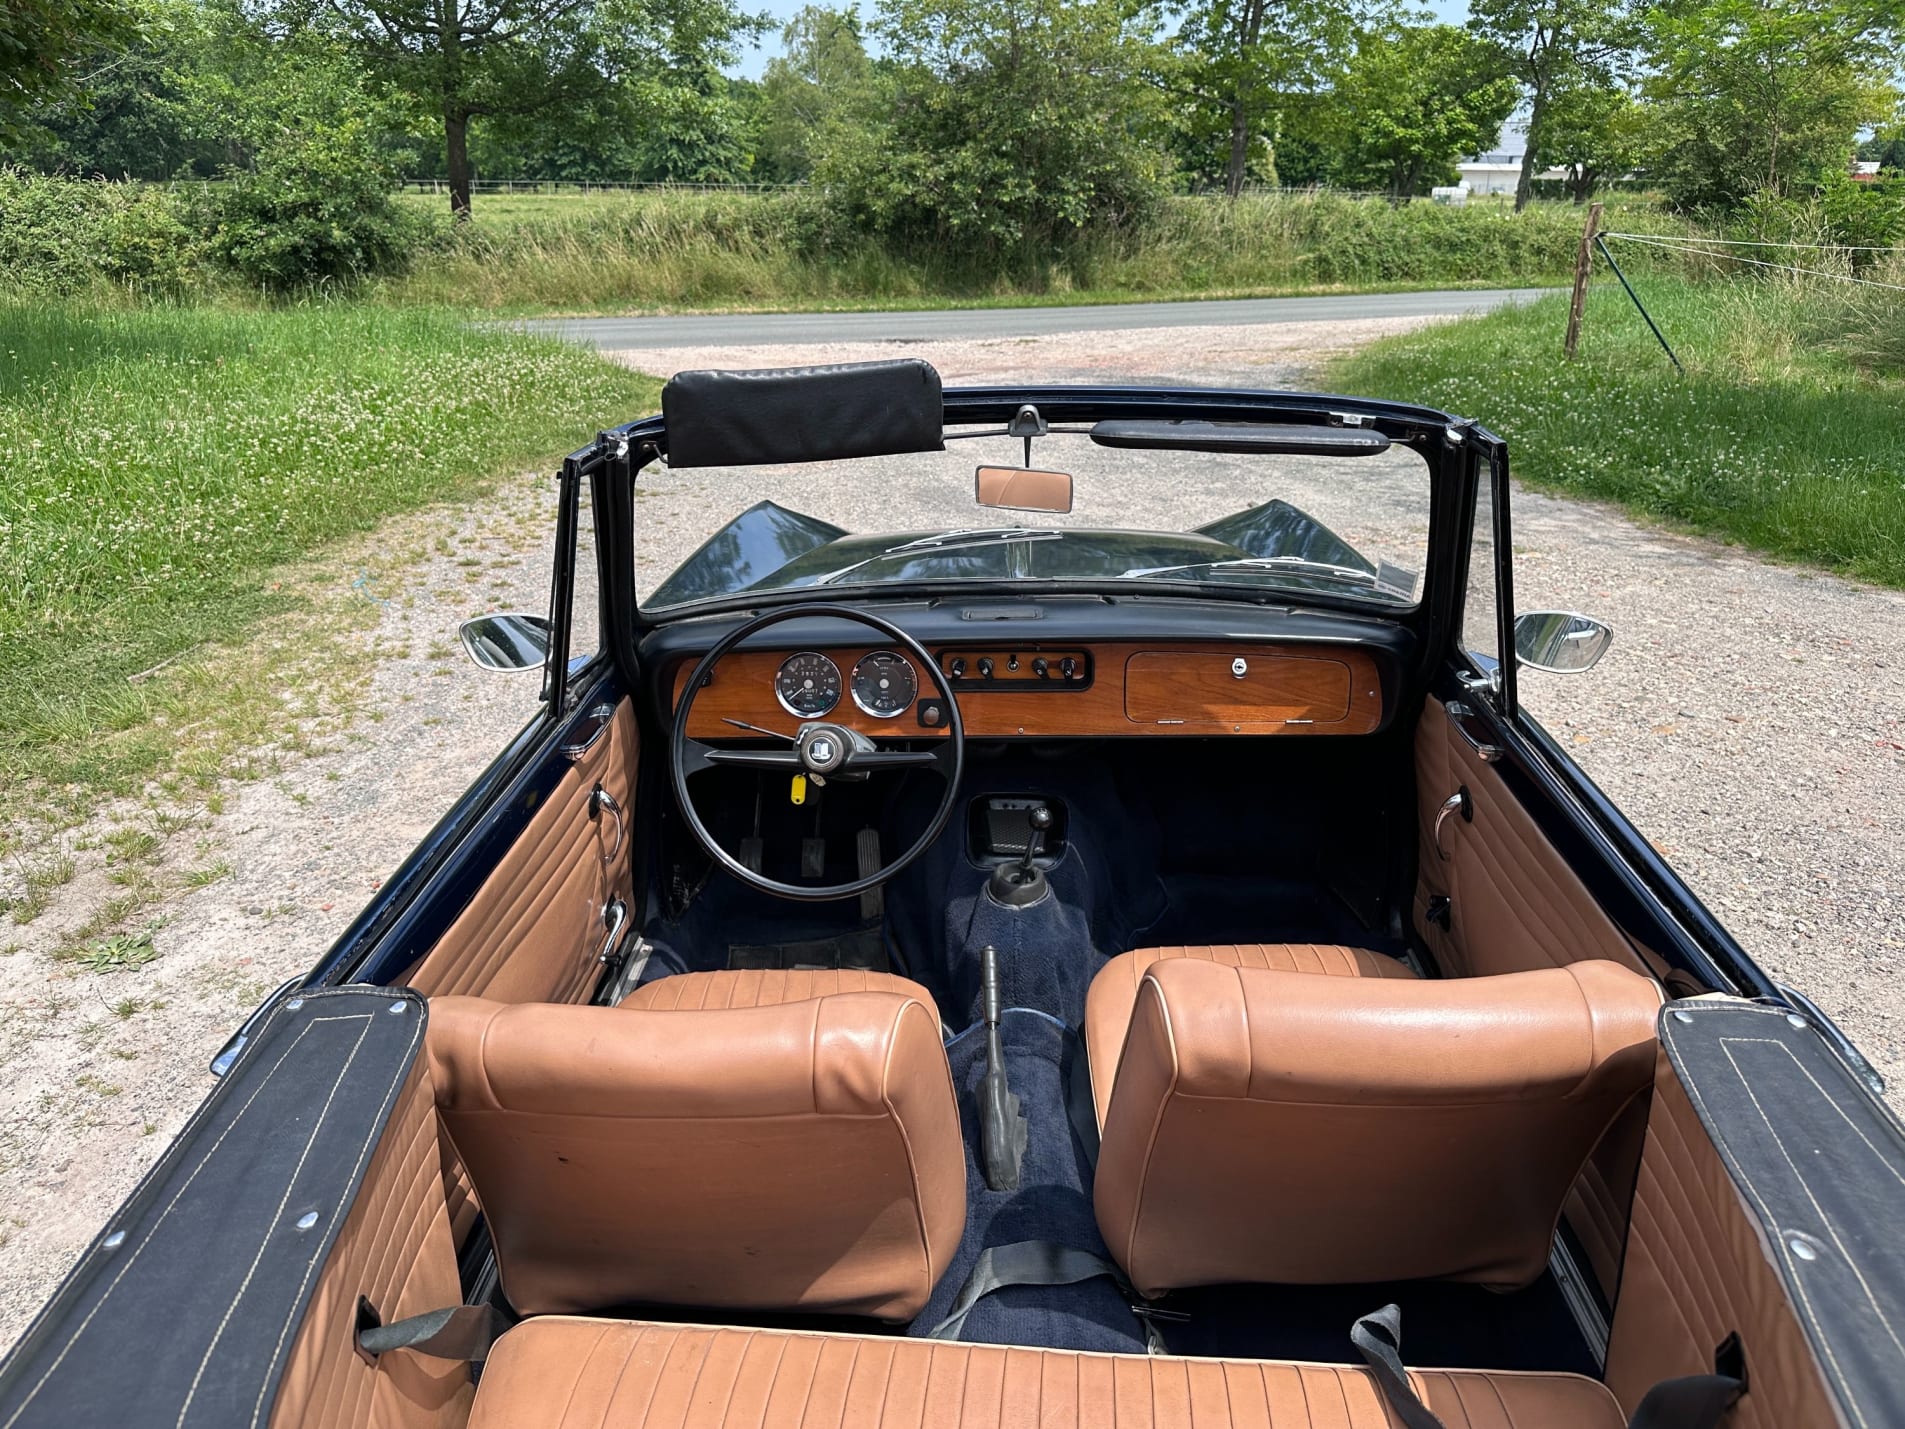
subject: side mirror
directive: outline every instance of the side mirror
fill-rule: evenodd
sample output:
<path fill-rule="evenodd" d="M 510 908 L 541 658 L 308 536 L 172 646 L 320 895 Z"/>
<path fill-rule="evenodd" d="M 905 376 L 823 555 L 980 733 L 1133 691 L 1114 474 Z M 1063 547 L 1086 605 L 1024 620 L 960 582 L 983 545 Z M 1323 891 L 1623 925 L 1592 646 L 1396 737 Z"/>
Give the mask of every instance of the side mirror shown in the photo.
<path fill-rule="evenodd" d="M 520 613 L 499 613 L 466 620 L 459 628 L 459 636 L 464 649 L 474 663 L 487 670 L 513 672 L 541 669 L 546 662 L 551 636 L 550 622 L 542 616 Z"/>
<path fill-rule="evenodd" d="M 1061 513 L 1069 513 L 1073 506 L 1073 477 L 1068 473 L 982 465 L 976 470 L 975 497 L 977 505 L 1004 509 Z"/>
<path fill-rule="evenodd" d="M 1520 663 L 1531 668 L 1553 673 L 1578 673 L 1591 668 L 1603 655 L 1613 639 L 1613 629 L 1594 618 L 1570 612 L 1539 611 L 1521 614 L 1516 619 L 1514 629 L 1515 651 Z"/>

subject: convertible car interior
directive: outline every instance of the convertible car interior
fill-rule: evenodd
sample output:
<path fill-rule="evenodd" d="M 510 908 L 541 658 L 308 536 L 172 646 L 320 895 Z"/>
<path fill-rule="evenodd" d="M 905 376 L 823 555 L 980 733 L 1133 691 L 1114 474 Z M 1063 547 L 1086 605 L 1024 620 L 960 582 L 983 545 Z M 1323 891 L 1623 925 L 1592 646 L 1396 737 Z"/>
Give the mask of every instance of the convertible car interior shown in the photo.
<path fill-rule="evenodd" d="M 541 670 L 545 708 L 311 973 L 273 995 L 220 1056 L 218 1089 L 0 1370 L 0 1424 L 152 1423 L 554 1429 L 1434 1429 L 1778 1429 L 1905 1424 L 1905 1141 L 1856 1051 L 1808 1001 L 1765 975 L 1517 702 L 1517 680 L 1591 665 L 1611 634 L 1586 616 L 1514 610 L 1506 449 L 1482 428 L 1437 412 L 1336 397 L 1122 389 L 944 390 L 923 363 L 675 377 L 660 416 L 609 432 L 566 464 L 550 613 L 473 621 L 464 638 L 480 664 Z M 1168 532 L 1120 472 L 1179 484 Z M 748 492 L 726 512 L 698 475 L 715 468 Z M 933 501 L 943 529 L 880 528 Z M 700 528 L 659 536 L 660 512 L 706 513 Z M 1223 471 L 1241 487 L 1195 505 Z"/>

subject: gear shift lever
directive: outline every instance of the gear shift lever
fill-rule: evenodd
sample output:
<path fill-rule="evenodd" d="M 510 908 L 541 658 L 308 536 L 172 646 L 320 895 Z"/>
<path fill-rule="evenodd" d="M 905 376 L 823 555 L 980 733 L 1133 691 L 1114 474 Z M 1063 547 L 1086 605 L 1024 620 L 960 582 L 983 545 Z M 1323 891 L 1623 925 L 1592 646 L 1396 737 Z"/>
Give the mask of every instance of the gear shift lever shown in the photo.
<path fill-rule="evenodd" d="M 1019 864 L 1004 863 L 995 868 L 986 890 L 994 901 L 1009 907 L 1023 907 L 1041 900 L 1047 891 L 1046 877 L 1035 861 L 1041 851 L 1044 837 L 1054 823 L 1051 811 L 1043 804 L 1032 808 L 1028 814 L 1029 830 L 1024 854 Z"/>

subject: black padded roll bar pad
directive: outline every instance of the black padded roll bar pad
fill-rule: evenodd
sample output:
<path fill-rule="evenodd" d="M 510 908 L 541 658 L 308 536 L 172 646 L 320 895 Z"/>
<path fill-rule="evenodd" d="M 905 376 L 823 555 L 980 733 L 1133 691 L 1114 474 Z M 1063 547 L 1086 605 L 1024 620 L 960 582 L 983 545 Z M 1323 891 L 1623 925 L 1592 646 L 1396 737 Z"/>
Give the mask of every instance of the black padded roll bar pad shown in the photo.
<path fill-rule="evenodd" d="M 740 466 L 820 461 L 944 450 L 942 381 L 932 365 L 915 359 L 784 369 L 678 372 L 662 390 L 667 456 L 670 467 Z"/>

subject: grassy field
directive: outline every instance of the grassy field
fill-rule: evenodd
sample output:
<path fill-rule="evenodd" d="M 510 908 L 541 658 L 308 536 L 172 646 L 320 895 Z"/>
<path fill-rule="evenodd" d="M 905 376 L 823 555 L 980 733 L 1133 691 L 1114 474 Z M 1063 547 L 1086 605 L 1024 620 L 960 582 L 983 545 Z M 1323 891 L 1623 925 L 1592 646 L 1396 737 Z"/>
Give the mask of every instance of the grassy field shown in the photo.
<path fill-rule="evenodd" d="M 1483 203 L 1460 209 L 1423 203 L 1400 207 L 1324 194 L 1175 198 L 1142 224 L 1029 255 L 934 250 L 914 254 L 842 227 L 814 194 L 794 190 L 763 195 L 677 192 L 600 195 L 477 196 L 474 223 L 418 256 L 407 275 L 376 285 L 382 301 L 462 306 L 507 313 L 564 311 L 839 309 L 1098 302 L 1442 286 L 1522 285 L 1559 281 L 1573 260 L 1583 218 L 1572 204 L 1538 204 L 1518 216 L 1506 205 Z M 1687 227 L 1640 203 L 1620 215 L 1628 226 L 1683 233 Z M 441 200 L 408 194 L 404 202 L 434 208 Z"/>
<path fill-rule="evenodd" d="M 1580 356 L 1570 364 L 1560 356 L 1566 301 L 1559 298 L 1378 343 L 1338 363 L 1327 379 L 1340 390 L 1422 402 L 1473 417 L 1509 439 L 1515 474 L 1532 485 L 1621 503 L 1637 512 L 1773 554 L 1895 587 L 1905 587 L 1905 311 L 1896 292 L 1818 280 L 1736 279 L 1694 283 L 1653 276 L 1636 285 L 1688 370 L 1678 376 L 1611 277 L 1600 281 L 1591 295 Z M 1905 283 L 1905 271 L 1878 276 Z"/>
<path fill-rule="evenodd" d="M 504 332 L 474 330 L 450 315 L 348 306 L 313 306 L 261 312 L 152 308 L 125 310 L 0 303 L 0 460 L 7 472 L 0 503 L 0 790 L 0 823 L 22 789 L 70 788 L 76 799 L 133 788 L 177 749 L 179 729 L 225 716 L 246 695 L 195 673 L 195 651 L 243 645 L 255 622 L 297 602 L 298 592 L 272 573 L 398 510 L 475 492 L 492 476 L 553 463 L 602 427 L 653 408 L 655 384 L 569 347 Z M 169 661 L 162 678 L 142 677 Z"/>

